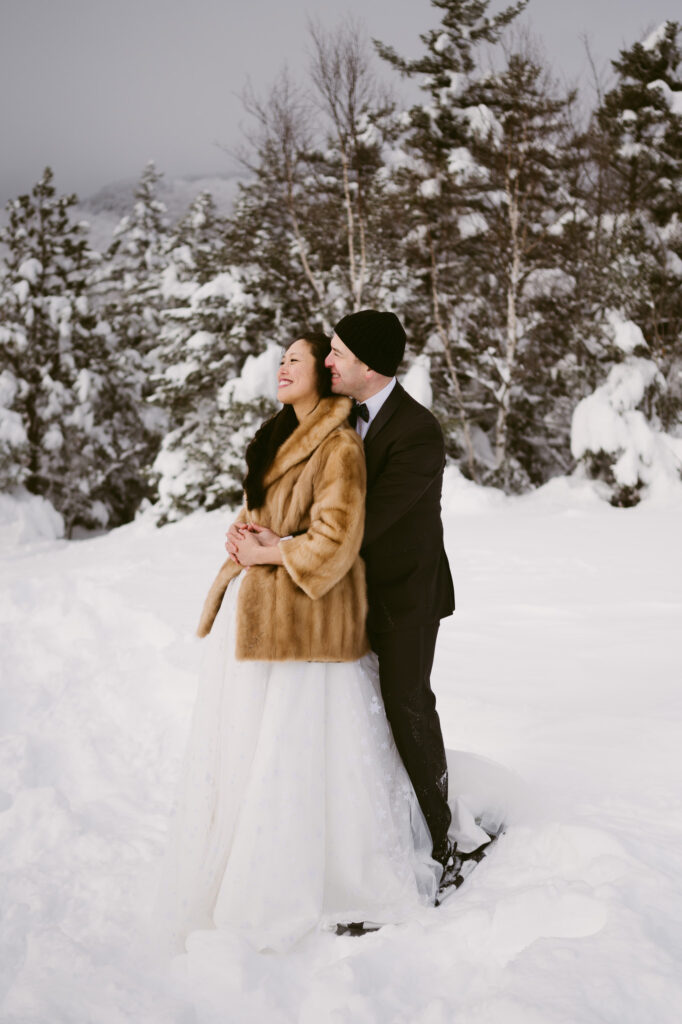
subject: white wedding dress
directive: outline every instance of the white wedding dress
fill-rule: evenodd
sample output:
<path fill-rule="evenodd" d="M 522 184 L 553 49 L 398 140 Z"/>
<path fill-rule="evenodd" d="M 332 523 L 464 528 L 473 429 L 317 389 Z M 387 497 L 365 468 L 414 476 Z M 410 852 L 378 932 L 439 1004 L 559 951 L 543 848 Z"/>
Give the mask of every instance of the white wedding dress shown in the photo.
<path fill-rule="evenodd" d="M 230 583 L 207 641 L 198 693 L 160 877 L 154 917 L 156 934 L 172 952 L 183 952 L 186 936 L 195 929 L 234 929 L 258 950 L 286 950 L 313 929 L 360 921 L 379 924 L 403 921 L 420 908 L 434 903 L 442 868 L 430 858 L 431 838 L 411 784 L 394 744 L 381 698 L 374 654 L 350 663 L 235 661 L 236 604 L 242 574 Z"/>

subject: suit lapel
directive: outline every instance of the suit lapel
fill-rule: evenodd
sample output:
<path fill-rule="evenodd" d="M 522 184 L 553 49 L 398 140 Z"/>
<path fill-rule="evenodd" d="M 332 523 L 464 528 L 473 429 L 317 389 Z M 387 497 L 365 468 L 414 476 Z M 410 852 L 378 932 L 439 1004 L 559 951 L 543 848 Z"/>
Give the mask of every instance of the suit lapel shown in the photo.
<path fill-rule="evenodd" d="M 375 417 L 371 423 L 364 439 L 365 449 L 373 442 L 377 435 L 389 420 L 400 404 L 405 393 L 401 385 L 397 381 L 395 386 Z"/>

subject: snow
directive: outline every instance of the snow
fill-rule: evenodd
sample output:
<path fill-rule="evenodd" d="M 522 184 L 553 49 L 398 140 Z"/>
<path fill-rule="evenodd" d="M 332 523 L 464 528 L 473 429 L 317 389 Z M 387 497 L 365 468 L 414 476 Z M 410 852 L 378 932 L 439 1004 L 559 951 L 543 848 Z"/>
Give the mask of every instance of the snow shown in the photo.
<path fill-rule="evenodd" d="M 64 522 L 62 517 L 45 498 L 31 494 L 22 486 L 8 493 L 0 493 L 0 559 L 14 556 L 19 545 L 32 545 L 33 549 L 38 549 L 41 541 L 53 541 L 64 536 Z M 2 621 L 2 612 L 0 612 L 0 624 Z"/>
<path fill-rule="evenodd" d="M 483 174 L 483 169 L 478 166 L 470 150 L 465 147 L 456 147 L 449 151 L 447 161 L 448 172 L 454 176 L 459 176 L 462 181 L 468 180 L 478 173 Z"/>
<path fill-rule="evenodd" d="M 666 254 L 666 269 L 672 274 L 679 277 L 682 277 L 682 259 L 670 249 Z"/>
<path fill-rule="evenodd" d="M 53 423 L 45 433 L 42 440 L 42 446 L 47 451 L 56 451 L 60 449 L 64 442 L 64 437 L 58 425 L 54 424 Z"/>
<path fill-rule="evenodd" d="M 484 233 L 488 230 L 488 225 L 486 219 L 481 213 L 475 212 L 469 214 L 463 215 L 458 218 L 458 224 L 460 235 L 464 238 L 470 237 Z"/>
<path fill-rule="evenodd" d="M 643 144 L 632 142 L 625 142 L 619 147 L 618 152 L 619 156 L 626 160 L 634 159 L 641 155 L 644 150 Z"/>
<path fill-rule="evenodd" d="M 36 258 L 32 257 L 22 262 L 18 269 L 18 276 L 31 284 L 36 284 L 43 271 L 42 263 Z"/>
<path fill-rule="evenodd" d="M 661 91 L 668 106 L 673 114 L 678 116 L 682 116 L 682 90 L 673 91 L 669 85 L 663 80 L 656 80 L 648 84 L 648 89 L 657 89 Z"/>
<path fill-rule="evenodd" d="M 229 380 L 221 389 L 219 395 L 219 405 L 224 406 L 232 402 L 240 402 L 245 403 L 261 397 L 269 397 L 275 400 L 277 392 L 277 374 L 282 356 L 282 347 L 274 343 L 269 343 L 264 351 L 257 356 L 251 355 L 247 357 L 239 377 Z"/>
<path fill-rule="evenodd" d="M 5 731 L 0 741 L 0 859 L 3 874 L 0 973 L 3 1020 L 25 1024 L 68 1022 L 169 1024 L 233 1022 L 419 1024 L 522 1024 L 678 1022 L 682 1005 L 682 986 L 676 953 L 682 941 L 679 882 L 682 865 L 682 783 L 679 752 L 682 697 L 679 686 L 678 640 L 682 607 L 682 550 L 678 542 L 681 500 L 617 510 L 599 501 L 586 483 L 562 479 L 520 499 L 476 487 L 452 470 L 444 497 L 446 541 L 456 583 L 458 610 L 442 624 L 433 677 L 455 788 L 485 803 L 493 794 L 506 806 L 508 830 L 464 884 L 439 908 L 362 938 L 315 935 L 284 956 L 255 954 L 236 936 L 207 931 L 193 933 L 187 953 L 166 967 L 147 948 L 143 929 L 194 699 L 203 645 L 191 635 L 204 593 L 219 561 L 230 512 L 201 513 L 157 531 L 145 519 L 86 541 L 34 541 L 4 551 L 1 632 Z"/>
<path fill-rule="evenodd" d="M 606 316 L 613 332 L 613 342 L 615 346 L 628 355 L 632 353 L 638 348 L 649 348 L 640 327 L 632 321 L 624 319 L 617 310 L 608 310 Z"/>
<path fill-rule="evenodd" d="M 236 275 L 229 272 L 223 272 L 205 284 L 194 291 L 191 297 L 191 305 L 196 308 L 209 298 L 222 299 L 234 305 L 242 305 L 247 300 L 242 286 Z"/>
<path fill-rule="evenodd" d="M 470 127 L 473 133 L 481 138 L 486 138 L 489 136 L 498 141 L 502 139 L 504 132 L 502 126 L 495 116 L 492 110 L 484 103 L 464 109 L 462 112 L 469 122 Z"/>
<path fill-rule="evenodd" d="M 192 335 L 186 342 L 186 348 L 193 350 L 200 350 L 204 348 L 210 349 L 215 339 L 215 335 L 207 331 L 199 330 Z"/>
<path fill-rule="evenodd" d="M 442 53 L 447 49 L 450 43 L 450 35 L 446 32 L 441 32 L 433 44 L 433 48 L 436 53 Z"/>
<path fill-rule="evenodd" d="M 645 50 L 651 51 L 657 48 L 664 39 L 666 35 L 669 22 L 666 20 L 646 38 L 642 45 Z"/>
<path fill-rule="evenodd" d="M 27 442 L 28 439 L 21 415 L 20 413 L 9 409 L 0 404 L 0 444 L 8 445 L 10 447 L 19 447 Z"/>
<path fill-rule="evenodd" d="M 19 303 L 24 306 L 27 302 L 30 294 L 30 287 L 29 283 L 25 278 L 13 284 L 11 289 L 15 294 Z"/>
<path fill-rule="evenodd" d="M 415 358 L 402 379 L 401 384 L 409 394 L 416 400 L 429 409 L 432 403 L 430 359 L 428 355 L 422 353 Z"/>
<path fill-rule="evenodd" d="M 172 262 L 161 272 L 161 294 L 164 300 L 186 300 L 191 299 L 192 295 L 198 290 L 199 286 L 196 281 L 181 281 L 178 276 L 178 268 L 176 263 Z M 174 255 L 177 259 L 182 253 L 177 250 Z"/>
<path fill-rule="evenodd" d="M 188 360 L 172 365 L 166 369 L 164 375 L 169 382 L 179 385 L 183 384 L 190 375 L 200 369 L 200 364 L 195 360 Z"/>
<path fill-rule="evenodd" d="M 575 278 L 558 267 L 552 268 L 537 268 L 531 271 L 525 282 L 525 291 L 528 296 L 533 298 L 570 295 L 575 290 L 576 282 Z"/>
<path fill-rule="evenodd" d="M 431 178 L 421 182 L 418 190 L 420 195 L 425 198 L 434 198 L 439 196 L 441 191 L 441 186 L 440 181 L 436 178 Z"/>
<path fill-rule="evenodd" d="M 444 106 L 448 105 L 451 101 L 461 95 L 466 83 L 466 77 L 462 72 L 449 71 L 450 85 L 439 90 L 439 97 L 440 103 Z"/>

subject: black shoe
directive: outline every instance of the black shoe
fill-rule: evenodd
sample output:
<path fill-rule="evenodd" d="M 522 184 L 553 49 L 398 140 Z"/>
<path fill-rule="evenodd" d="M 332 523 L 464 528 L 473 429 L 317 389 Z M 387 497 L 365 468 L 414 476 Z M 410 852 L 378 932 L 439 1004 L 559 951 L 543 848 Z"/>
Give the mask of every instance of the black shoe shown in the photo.
<path fill-rule="evenodd" d="M 493 834 L 488 833 L 489 841 L 470 853 L 459 853 L 456 849 L 456 843 L 454 846 L 451 860 L 445 865 L 435 902 L 435 906 L 439 906 L 452 888 L 459 888 L 471 872 L 484 857 L 500 834 L 504 834 L 502 828 L 499 833 Z"/>
<path fill-rule="evenodd" d="M 434 846 L 432 853 L 432 858 L 443 866 L 444 870 L 456 853 L 457 848 L 457 844 L 451 840 L 446 836 L 445 840 L 438 844 L 438 846 Z"/>
<path fill-rule="evenodd" d="M 365 924 L 364 922 L 349 922 L 347 923 L 341 923 L 337 924 L 335 934 L 340 935 L 358 936 L 380 930 L 378 925 Z"/>

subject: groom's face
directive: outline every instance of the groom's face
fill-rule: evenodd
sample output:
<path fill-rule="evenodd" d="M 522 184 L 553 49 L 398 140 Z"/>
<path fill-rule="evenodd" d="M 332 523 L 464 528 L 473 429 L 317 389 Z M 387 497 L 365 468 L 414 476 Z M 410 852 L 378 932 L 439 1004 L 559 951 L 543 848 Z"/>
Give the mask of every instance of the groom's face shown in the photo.
<path fill-rule="evenodd" d="M 332 391 L 336 394 L 346 395 L 361 401 L 365 398 L 368 385 L 368 376 L 371 372 L 366 364 L 360 361 L 335 332 L 331 341 L 331 350 L 324 363 L 331 371 Z"/>

